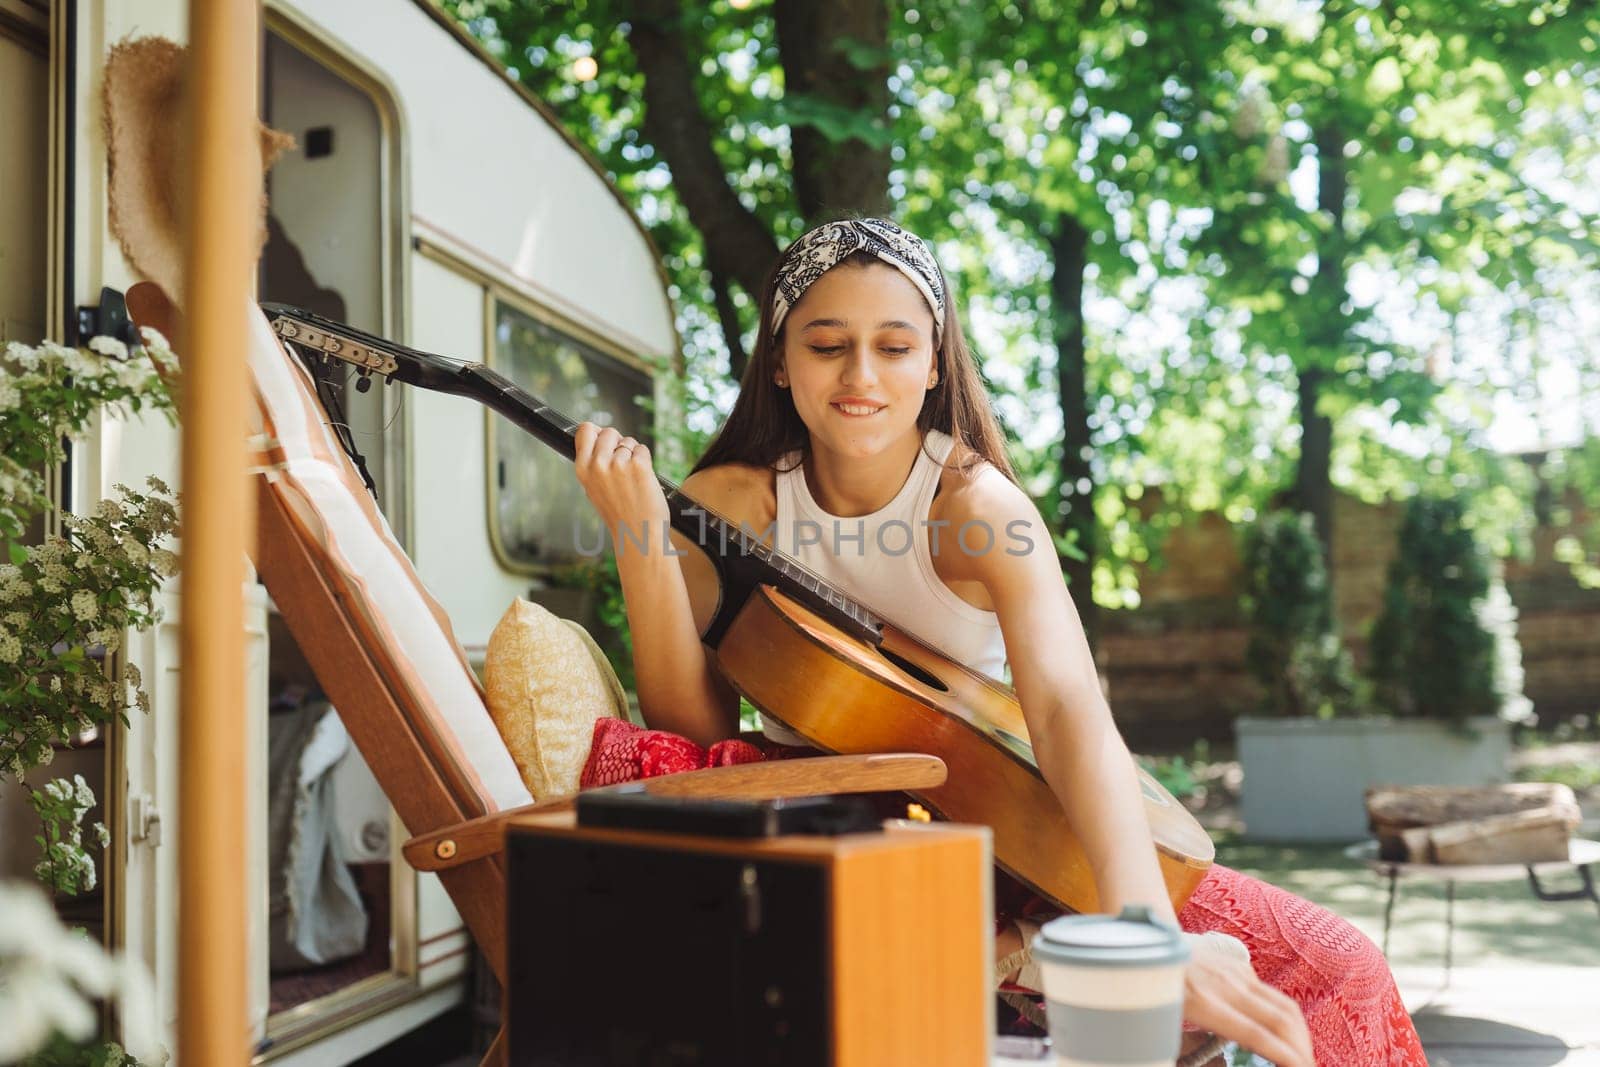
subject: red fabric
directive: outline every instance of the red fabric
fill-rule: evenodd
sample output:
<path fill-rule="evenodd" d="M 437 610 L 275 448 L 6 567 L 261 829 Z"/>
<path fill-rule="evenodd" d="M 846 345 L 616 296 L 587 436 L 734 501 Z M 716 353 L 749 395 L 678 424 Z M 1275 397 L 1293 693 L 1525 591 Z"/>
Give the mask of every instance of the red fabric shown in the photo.
<path fill-rule="evenodd" d="M 1300 1005 L 1308 1026 L 1319 1066 L 1354 1065 L 1377 1067 L 1427 1067 L 1427 1059 L 1381 950 L 1348 922 L 1329 911 L 1277 887 L 1221 866 L 1213 866 L 1179 915 L 1180 925 L 1188 932 L 1222 931 L 1240 939 L 1249 948 L 1253 967 L 1262 980 L 1289 995 Z"/>
<path fill-rule="evenodd" d="M 1334 913 L 1257 879 L 1218 865 L 1212 867 L 1179 915 L 1180 925 L 1188 932 L 1222 931 L 1238 938 L 1249 948 L 1253 966 L 1262 980 L 1293 997 L 1306 1017 L 1319 1067 L 1427 1067 L 1427 1061 L 1383 955 L 1371 941 Z M 667 732 L 646 730 L 616 719 L 596 723 L 593 747 L 581 780 L 584 788 L 712 765 L 794 757 L 809 751 L 774 745 L 757 737 L 720 742 L 708 752 L 692 741 Z M 1040 919 L 1049 918 L 1047 906 L 1009 877 L 996 872 L 997 930 L 1016 913 Z"/>
<path fill-rule="evenodd" d="M 704 768 L 761 761 L 766 756 L 754 745 L 741 739 L 722 740 L 707 749 L 684 737 L 664 731 L 648 730 L 617 718 L 601 718 L 595 722 L 590 754 L 580 775 L 580 790 Z"/>

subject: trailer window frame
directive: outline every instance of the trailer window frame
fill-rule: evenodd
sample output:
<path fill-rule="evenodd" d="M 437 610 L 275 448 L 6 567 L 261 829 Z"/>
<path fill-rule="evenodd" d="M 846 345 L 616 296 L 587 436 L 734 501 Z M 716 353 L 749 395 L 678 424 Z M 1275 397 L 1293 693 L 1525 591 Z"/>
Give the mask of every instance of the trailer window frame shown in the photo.
<path fill-rule="evenodd" d="M 657 383 L 654 369 L 627 347 L 528 297 L 495 284 L 486 284 L 484 308 L 484 362 L 572 419 L 601 422 L 606 413 L 563 408 L 564 397 L 541 395 L 539 385 L 511 365 L 500 338 L 502 317 L 508 313 L 519 317 L 576 349 L 586 364 L 603 366 L 611 375 L 636 377 L 637 396 L 650 398 L 646 404 L 634 403 L 630 418 L 620 419 L 616 424 L 655 451 L 654 413 Z M 502 521 L 502 495 L 511 487 L 501 482 L 502 433 L 523 434 L 495 412 L 485 409 L 485 479 L 486 521 L 493 557 L 506 572 L 549 580 L 585 560 L 603 558 L 594 552 L 601 526 L 577 481 L 570 462 L 536 441 L 529 444 L 543 471 L 558 480 L 564 496 L 573 501 L 584 521 L 553 532 L 552 539 L 574 542 L 573 551 L 541 560 L 522 554 L 509 542 Z"/>

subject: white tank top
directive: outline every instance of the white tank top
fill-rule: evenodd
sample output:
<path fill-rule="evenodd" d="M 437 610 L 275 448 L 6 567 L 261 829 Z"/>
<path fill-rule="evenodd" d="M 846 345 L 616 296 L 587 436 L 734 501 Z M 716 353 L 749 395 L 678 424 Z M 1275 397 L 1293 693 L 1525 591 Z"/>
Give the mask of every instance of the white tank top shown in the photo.
<path fill-rule="evenodd" d="M 775 545 L 889 622 L 960 663 L 995 679 L 1003 679 L 1006 654 L 997 614 L 971 605 L 949 589 L 935 571 L 927 522 L 944 463 L 954 446 L 953 437 L 941 431 L 929 430 L 907 480 L 889 503 L 871 515 L 847 518 L 830 515 L 813 499 L 796 452 L 781 459 L 775 481 L 777 537 Z M 763 730 L 774 742 L 806 745 L 802 738 L 762 715 Z M 956 531 L 948 525 L 936 529 L 941 553 L 959 550 Z"/>

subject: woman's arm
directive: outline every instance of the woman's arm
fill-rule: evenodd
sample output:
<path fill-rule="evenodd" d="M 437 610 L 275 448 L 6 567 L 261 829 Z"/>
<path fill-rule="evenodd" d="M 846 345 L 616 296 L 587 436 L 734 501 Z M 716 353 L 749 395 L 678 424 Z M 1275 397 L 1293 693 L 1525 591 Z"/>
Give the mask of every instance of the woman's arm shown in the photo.
<path fill-rule="evenodd" d="M 999 616 L 1014 683 L 1041 772 L 1060 803 L 1093 868 L 1102 912 L 1115 912 L 1129 904 L 1141 904 L 1177 925 L 1160 871 L 1132 757 L 1114 725 L 1080 621 L 1065 584 L 1051 539 L 1037 508 L 1020 489 L 991 468 L 957 490 L 944 515 L 958 531 L 968 521 L 986 522 L 995 534 L 991 550 L 981 555 L 963 553 L 956 543 L 955 566 L 939 568 L 958 580 L 982 580 Z M 1301 1011 L 1292 999 L 1261 981 L 1248 962 L 1237 960 L 1201 939 L 1186 970 L 1184 1015 L 1193 1023 L 1243 1045 L 1286 1067 L 1312 1067 L 1311 1041 Z M 1033 542 L 1024 553 L 1023 539 Z"/>
<path fill-rule="evenodd" d="M 712 589 L 698 588 L 693 600 L 686 575 L 688 557 L 668 554 L 661 539 L 670 515 L 665 496 L 654 474 L 648 449 L 608 427 L 603 429 L 585 421 L 575 431 L 577 477 L 612 535 L 633 645 L 635 680 L 641 711 L 650 727 L 676 732 L 706 746 L 737 734 L 738 696 L 713 668 L 696 624 L 695 602 L 716 599 L 715 574 L 705 562 Z M 633 449 L 627 459 L 619 459 L 618 446 L 631 443 Z M 685 551 L 688 543 L 674 536 L 676 551 Z M 697 586 L 705 585 L 706 576 L 696 569 Z"/>
<path fill-rule="evenodd" d="M 998 615 L 1016 690 L 1039 769 L 1059 801 L 1094 871 L 1101 912 L 1115 912 L 1130 904 L 1146 905 L 1167 921 L 1176 922 L 1161 874 L 1132 757 L 1113 722 L 1080 620 L 1064 581 L 1054 546 L 1037 509 L 1021 490 L 994 471 L 988 471 L 961 489 L 946 512 L 956 530 L 966 521 L 987 523 L 994 537 L 969 536 L 968 544 L 992 543 L 987 553 L 964 552 L 953 538 L 942 538 L 941 552 L 956 552 L 954 573 L 983 582 Z"/>

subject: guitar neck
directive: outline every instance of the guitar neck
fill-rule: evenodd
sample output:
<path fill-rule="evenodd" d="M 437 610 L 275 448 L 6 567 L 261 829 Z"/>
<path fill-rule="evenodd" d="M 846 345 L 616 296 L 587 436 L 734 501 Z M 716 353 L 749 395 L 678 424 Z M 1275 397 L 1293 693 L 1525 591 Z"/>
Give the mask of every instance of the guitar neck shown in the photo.
<path fill-rule="evenodd" d="M 294 307 L 263 305 L 275 330 L 284 340 L 357 367 L 362 374 L 375 373 L 416 386 L 467 398 L 484 404 L 571 461 L 576 457 L 574 433 L 578 423 L 485 365 L 455 360 L 409 348 Z M 758 532 L 732 523 L 686 495 L 676 483 L 656 475 L 667 499 L 671 528 L 702 547 L 719 571 L 723 592 L 719 609 L 702 639 L 714 649 L 756 585 L 772 585 L 847 634 L 876 646 L 883 641 L 882 622 L 872 612 L 793 558 L 761 542 Z"/>

